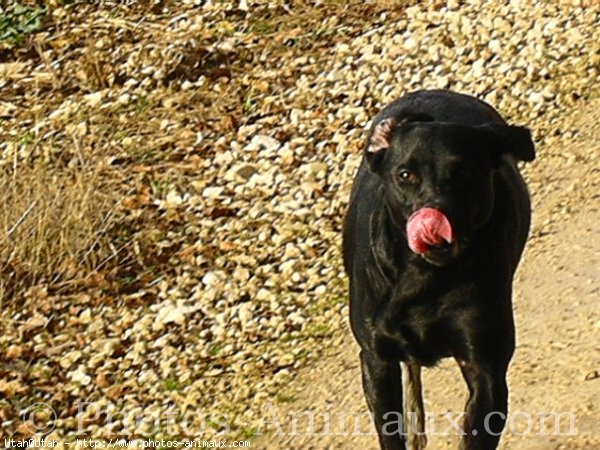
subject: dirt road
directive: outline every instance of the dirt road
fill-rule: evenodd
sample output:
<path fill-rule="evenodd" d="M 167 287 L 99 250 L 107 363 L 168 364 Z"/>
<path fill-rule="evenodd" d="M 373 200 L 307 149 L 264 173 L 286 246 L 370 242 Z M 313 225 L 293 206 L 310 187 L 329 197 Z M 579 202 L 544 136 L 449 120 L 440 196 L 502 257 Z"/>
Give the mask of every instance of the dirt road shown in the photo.
<path fill-rule="evenodd" d="M 564 119 L 561 130 L 572 130 L 574 137 L 566 134 L 542 152 L 547 158 L 540 158 L 528 171 L 534 206 L 534 223 L 526 254 L 517 276 L 515 288 L 515 313 L 517 325 L 517 349 L 508 375 L 511 390 L 509 424 L 501 442 L 501 448 L 515 450 L 600 449 L 600 226 L 600 172 L 598 163 L 600 151 L 600 102 L 597 98 L 586 110 Z M 343 430 L 339 425 L 343 415 L 359 415 L 367 410 L 362 394 L 356 344 L 348 331 L 333 344 L 327 357 L 301 375 L 293 390 L 297 396 L 297 401 L 263 410 L 264 435 L 256 440 L 254 447 L 262 449 L 377 449 L 376 437 L 368 434 L 368 423 L 358 428 L 348 419 Z M 453 361 L 447 360 L 438 367 L 424 371 L 426 409 L 433 418 L 429 428 L 439 435 L 431 436 L 428 448 L 436 450 L 457 448 L 458 436 L 450 421 L 441 415 L 448 412 L 456 421 L 466 399 L 466 388 Z M 559 414 L 558 433 L 548 418 L 547 413 Z M 309 435 L 309 414 L 314 417 L 314 435 Z M 292 435 L 294 416 L 298 435 Z M 329 418 L 329 432 L 323 418 Z"/>

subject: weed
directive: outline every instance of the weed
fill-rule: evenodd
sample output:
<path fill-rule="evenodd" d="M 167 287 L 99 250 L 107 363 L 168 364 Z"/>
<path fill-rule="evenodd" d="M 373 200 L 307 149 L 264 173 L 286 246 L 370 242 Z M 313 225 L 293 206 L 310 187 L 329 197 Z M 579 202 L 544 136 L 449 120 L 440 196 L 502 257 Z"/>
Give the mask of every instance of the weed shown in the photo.
<path fill-rule="evenodd" d="M 42 282 L 57 283 L 76 278 L 91 270 L 95 270 L 101 262 L 112 254 L 110 238 L 106 232 L 116 220 L 113 209 L 117 197 L 105 193 L 98 168 L 92 166 L 56 168 L 40 162 L 29 165 L 24 164 L 13 169 L 0 171 L 0 189 L 3 193 L 3 201 L 0 205 L 0 303 L 24 294 L 30 288 Z M 25 146 L 34 137 L 26 135 L 19 140 Z"/>
<path fill-rule="evenodd" d="M 277 401 L 280 403 L 289 403 L 295 401 L 297 398 L 295 394 L 282 392 L 278 394 L 277 395 Z"/>
<path fill-rule="evenodd" d="M 206 423 L 212 428 L 216 430 L 222 430 L 223 428 L 223 424 L 212 420 L 209 418 L 207 418 Z"/>
<path fill-rule="evenodd" d="M 211 356 L 215 357 L 219 355 L 223 348 L 223 346 L 219 344 L 213 344 L 208 348 L 208 352 Z"/>
<path fill-rule="evenodd" d="M 255 427 L 247 427 L 242 430 L 242 434 L 245 439 L 249 439 L 252 438 L 258 434 L 259 430 Z"/>
<path fill-rule="evenodd" d="M 150 100 L 145 96 L 138 96 L 135 102 L 135 112 L 136 116 L 140 116 L 143 115 L 153 106 Z"/>
<path fill-rule="evenodd" d="M 33 142 L 34 138 L 34 134 L 32 133 L 27 133 L 25 134 L 19 138 L 17 142 L 19 146 L 25 146 Z"/>
<path fill-rule="evenodd" d="M 253 96 L 254 91 L 255 90 L 251 89 L 250 90 L 244 101 L 244 113 L 248 115 L 249 114 L 251 114 L 256 107 L 256 100 Z"/>
<path fill-rule="evenodd" d="M 164 382 L 163 387 L 165 391 L 178 391 L 181 387 L 181 383 L 180 385 L 179 381 L 174 378 L 170 377 L 172 378 L 167 378 Z"/>
<path fill-rule="evenodd" d="M 321 323 L 322 324 L 315 324 L 307 326 L 304 332 L 305 335 L 312 338 L 320 338 L 328 336 L 330 333 L 329 325 Z"/>
<path fill-rule="evenodd" d="M 150 184 L 152 191 L 153 198 L 154 197 L 158 197 L 159 198 L 163 197 L 168 193 L 171 188 L 172 184 L 170 182 L 166 181 L 158 181 L 153 179 Z"/>
<path fill-rule="evenodd" d="M 27 35 L 34 33 L 41 30 L 47 12 L 46 8 L 25 6 L 19 3 L 16 3 L 7 7 L 0 16 L 0 42 L 6 42 L 10 45 L 14 45 L 22 43 Z"/>
<path fill-rule="evenodd" d="M 159 160 L 162 156 L 156 150 L 140 147 L 135 146 L 126 149 L 126 153 L 131 159 L 137 163 L 146 163 L 155 162 Z"/>
<path fill-rule="evenodd" d="M 277 30 L 277 25 L 267 20 L 258 20 L 252 23 L 250 27 L 250 31 L 252 31 L 262 35 L 266 35 L 271 33 Z"/>

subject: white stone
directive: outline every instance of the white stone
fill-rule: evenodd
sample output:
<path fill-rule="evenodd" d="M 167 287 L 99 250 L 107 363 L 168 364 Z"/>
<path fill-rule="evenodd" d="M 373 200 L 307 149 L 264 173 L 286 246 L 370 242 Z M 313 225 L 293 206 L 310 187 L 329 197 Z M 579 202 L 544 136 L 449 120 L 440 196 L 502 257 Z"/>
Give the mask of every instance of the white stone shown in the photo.
<path fill-rule="evenodd" d="M 177 192 L 173 190 L 168 192 L 165 200 L 164 205 L 167 208 L 175 208 L 179 206 L 183 203 L 183 197 Z"/>
<path fill-rule="evenodd" d="M 214 286 L 218 284 L 220 280 L 218 276 L 215 273 L 211 272 L 207 272 L 202 278 L 202 282 L 206 287 Z"/>
<path fill-rule="evenodd" d="M 275 151 L 281 146 L 281 143 L 276 139 L 266 135 L 257 135 L 252 138 L 250 143 L 243 150 L 250 151 L 256 151 L 260 150 Z"/>
<path fill-rule="evenodd" d="M 407 38 L 404 42 L 403 46 L 405 50 L 412 54 L 416 53 L 419 47 L 418 41 L 414 38 L 412 36 Z"/>
<path fill-rule="evenodd" d="M 158 310 L 155 321 L 152 327 L 155 330 L 163 328 L 165 324 L 172 323 L 179 325 L 183 325 L 185 322 L 185 315 L 194 310 L 194 308 L 185 306 L 179 303 L 174 303 L 170 301 L 166 301 L 158 306 Z"/>
<path fill-rule="evenodd" d="M 131 100 L 131 98 L 130 94 L 126 93 L 124 93 L 120 95 L 117 100 L 119 104 L 124 105 L 128 104 Z"/>
<path fill-rule="evenodd" d="M 94 107 L 98 105 L 102 102 L 103 96 L 102 92 L 98 91 L 98 92 L 91 93 L 84 96 L 84 100 L 89 106 Z"/>
<path fill-rule="evenodd" d="M 85 386 L 89 385 L 91 381 L 91 377 L 85 373 L 85 369 L 82 365 L 76 370 L 68 373 L 68 377 L 74 382 L 79 384 L 83 386 Z"/>
<path fill-rule="evenodd" d="M 215 199 L 221 196 L 222 192 L 224 191 L 224 187 L 207 187 L 202 191 L 202 196 L 206 198 L 211 198 Z"/>
<path fill-rule="evenodd" d="M 250 302 L 247 302 L 240 304 L 238 310 L 238 317 L 242 326 L 246 326 L 253 318 L 253 307 L 251 303 Z"/>

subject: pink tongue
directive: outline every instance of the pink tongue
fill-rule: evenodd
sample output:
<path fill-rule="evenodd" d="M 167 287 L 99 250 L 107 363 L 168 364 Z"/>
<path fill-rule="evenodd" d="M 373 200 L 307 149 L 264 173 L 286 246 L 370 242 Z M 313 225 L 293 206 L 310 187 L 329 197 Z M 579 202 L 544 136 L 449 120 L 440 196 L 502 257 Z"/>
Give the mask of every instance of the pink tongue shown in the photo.
<path fill-rule="evenodd" d="M 422 208 L 412 214 L 407 223 L 407 234 L 409 247 L 414 253 L 421 254 L 427 252 L 431 246 L 437 246 L 446 242 L 450 243 L 454 240 L 453 231 L 449 221 L 445 215 L 437 209 L 429 208 Z"/>

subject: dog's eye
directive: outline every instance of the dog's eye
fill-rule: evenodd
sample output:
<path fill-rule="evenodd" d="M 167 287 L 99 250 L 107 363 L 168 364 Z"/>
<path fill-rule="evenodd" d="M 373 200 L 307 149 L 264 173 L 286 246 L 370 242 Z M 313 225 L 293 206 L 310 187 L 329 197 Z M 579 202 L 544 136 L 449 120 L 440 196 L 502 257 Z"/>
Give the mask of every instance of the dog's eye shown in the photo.
<path fill-rule="evenodd" d="M 401 169 L 398 173 L 398 177 L 400 181 L 401 182 L 405 184 L 418 184 L 420 181 L 419 176 L 414 172 L 410 170 L 406 169 Z"/>

